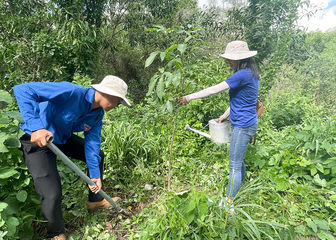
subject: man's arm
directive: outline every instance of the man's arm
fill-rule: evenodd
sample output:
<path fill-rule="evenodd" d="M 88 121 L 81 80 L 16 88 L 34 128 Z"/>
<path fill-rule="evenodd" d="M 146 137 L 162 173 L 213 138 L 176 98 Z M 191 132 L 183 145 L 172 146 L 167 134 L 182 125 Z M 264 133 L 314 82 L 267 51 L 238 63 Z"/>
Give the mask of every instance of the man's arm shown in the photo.
<path fill-rule="evenodd" d="M 32 83 L 26 83 L 18 85 L 14 87 L 14 92 L 22 117 L 30 131 L 34 132 L 33 131 L 45 128 L 45 127 L 40 118 L 39 113 L 39 103 L 47 101 L 54 101 L 63 104 L 70 96 L 73 89 L 72 85 L 68 83 L 40 82 L 34 82 Z"/>
<path fill-rule="evenodd" d="M 99 155 L 100 151 L 101 143 L 101 135 L 102 123 L 97 126 L 92 127 L 90 130 L 84 132 L 85 140 L 85 145 L 84 143 L 85 150 L 86 162 L 88 167 L 89 173 L 90 178 L 96 178 L 100 177 L 100 173 L 99 166 L 101 159 Z"/>
<path fill-rule="evenodd" d="M 67 83 L 60 83 L 38 82 L 34 82 L 32 83 L 26 83 L 18 85 L 14 87 L 14 92 L 18 105 L 21 114 L 27 128 L 32 132 L 31 141 L 41 147 L 47 145 L 46 138 L 48 136 L 54 136 L 50 131 L 46 130 L 44 125 L 40 118 L 39 113 L 39 103 L 47 101 L 55 101 L 61 104 L 69 97 L 72 91 L 72 85 Z"/>
<path fill-rule="evenodd" d="M 99 156 L 101 144 L 101 135 L 102 123 L 92 128 L 88 131 L 84 131 L 85 139 L 85 146 L 84 144 L 85 150 L 86 162 L 88 167 L 89 173 L 89 175 L 91 179 L 96 185 L 97 186 L 89 186 L 90 190 L 95 193 L 97 193 L 101 190 L 102 186 L 102 184 L 100 176 L 101 175 L 99 167 L 101 160 L 100 156 Z"/>

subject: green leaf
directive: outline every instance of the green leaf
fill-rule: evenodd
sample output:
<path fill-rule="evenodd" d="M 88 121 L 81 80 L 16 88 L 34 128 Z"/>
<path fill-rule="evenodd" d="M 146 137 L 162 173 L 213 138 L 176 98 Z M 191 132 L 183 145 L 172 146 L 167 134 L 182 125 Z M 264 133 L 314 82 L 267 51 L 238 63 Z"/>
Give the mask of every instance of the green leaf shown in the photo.
<path fill-rule="evenodd" d="M 328 165 L 329 168 L 334 167 L 336 167 L 336 157 L 331 157 L 333 158 L 330 158 L 323 162 L 323 164 Z"/>
<path fill-rule="evenodd" d="M 330 196 L 330 200 L 335 201 L 336 201 L 336 194 Z"/>
<path fill-rule="evenodd" d="M 169 113 L 170 111 L 170 114 L 173 110 L 173 107 L 171 101 L 168 100 L 166 103 L 166 106 Z"/>
<path fill-rule="evenodd" d="M 4 202 L 0 202 L 0 212 L 4 210 L 6 207 L 7 209 L 8 204 Z"/>
<path fill-rule="evenodd" d="M 325 240 L 335 240 L 335 239 L 329 232 L 325 231 L 322 231 L 320 232 L 316 235 L 320 238 L 318 239 Z"/>
<path fill-rule="evenodd" d="M 207 215 L 208 211 L 208 205 L 206 203 L 202 203 L 199 205 L 199 209 L 200 217 L 201 221 L 205 221 L 204 220 Z"/>
<path fill-rule="evenodd" d="M 8 234 L 9 236 L 13 236 L 16 231 L 16 227 L 19 225 L 19 221 L 18 219 L 14 217 L 11 217 L 6 221 L 8 229 Z"/>
<path fill-rule="evenodd" d="M 2 219 L 1 218 L 1 214 L 0 216 L 0 227 L 2 227 L 5 223 L 6 222 Z M 5 236 L 1 234 L 4 233 L 0 230 L 0 239 L 4 239 L 2 238 L 1 237 Z M 5 235 L 6 235 L 6 234 L 5 233 Z"/>
<path fill-rule="evenodd" d="M 154 51 L 156 52 L 152 52 L 148 58 L 146 60 L 145 64 L 145 68 L 151 65 L 153 62 L 155 58 L 159 52 L 160 51 Z"/>
<path fill-rule="evenodd" d="M 331 222 L 330 225 L 331 230 L 335 233 L 336 233 L 336 223 L 335 222 Z"/>
<path fill-rule="evenodd" d="M 2 167 L 0 170 L 0 179 L 4 179 L 9 178 L 18 173 L 19 172 L 14 169 L 15 168 L 6 167 Z"/>
<path fill-rule="evenodd" d="M 27 187 L 28 186 L 30 182 L 30 178 L 26 178 L 24 181 L 24 183 Z"/>
<path fill-rule="evenodd" d="M 152 92 L 154 88 L 158 78 L 158 76 L 156 73 L 150 80 L 150 82 L 147 94 L 145 95 L 148 96 L 152 93 Z"/>
<path fill-rule="evenodd" d="M 193 211 L 196 207 L 196 203 L 195 199 L 189 199 L 189 200 L 186 205 L 184 211 L 187 212 Z"/>
<path fill-rule="evenodd" d="M 317 172 L 316 168 L 314 166 L 310 169 L 311 175 L 312 176 L 314 176 Z"/>
<path fill-rule="evenodd" d="M 182 62 L 180 58 L 175 59 L 173 60 L 173 64 L 179 69 L 182 67 Z"/>
<path fill-rule="evenodd" d="M 181 81 L 181 73 L 179 72 L 175 73 L 174 74 L 172 77 L 172 84 L 176 87 L 178 87 Z"/>
<path fill-rule="evenodd" d="M 157 31 L 159 29 L 157 28 L 148 28 L 144 31 Z"/>
<path fill-rule="evenodd" d="M 7 223 L 8 227 L 12 226 L 10 227 L 15 227 L 19 225 L 19 220 L 15 217 L 10 217 L 7 221 Z"/>
<path fill-rule="evenodd" d="M 295 232 L 300 234 L 305 235 L 306 231 L 306 227 L 304 225 L 300 225 L 300 226 L 295 227 Z"/>
<path fill-rule="evenodd" d="M 20 141 L 15 137 L 11 137 L 7 138 L 4 142 L 4 143 L 7 147 L 14 148 L 19 148 L 21 145 Z"/>
<path fill-rule="evenodd" d="M 18 121 L 19 122 L 23 122 L 22 116 L 21 116 L 20 112 L 16 111 L 8 111 L 4 113 L 4 116 L 7 116 Z"/>
<path fill-rule="evenodd" d="M 160 55 L 161 63 L 165 58 L 166 56 L 166 52 L 161 52 Z"/>
<path fill-rule="evenodd" d="M 313 220 L 315 224 L 319 227 L 319 229 L 328 231 L 329 230 L 330 230 L 329 226 L 327 221 L 323 220 L 319 220 L 315 219 L 317 220 Z"/>
<path fill-rule="evenodd" d="M 323 166 L 319 163 L 318 164 L 317 162 L 316 167 L 322 174 L 324 171 Z"/>
<path fill-rule="evenodd" d="M 179 50 L 181 54 L 183 54 L 187 48 L 187 44 L 179 44 L 177 49 Z"/>
<path fill-rule="evenodd" d="M 158 83 L 156 91 L 157 95 L 158 96 L 161 101 L 164 95 L 164 83 L 163 78 L 160 78 Z"/>
<path fill-rule="evenodd" d="M 323 187 L 326 187 L 326 183 L 327 184 L 325 179 L 320 179 L 319 174 L 316 174 L 314 177 L 314 182 L 319 185 Z"/>
<path fill-rule="evenodd" d="M 188 225 L 189 224 L 193 222 L 191 221 L 193 221 L 195 216 L 193 211 L 189 212 L 187 212 L 184 216 L 185 219 Z"/>
<path fill-rule="evenodd" d="M 6 104 L 3 106 L 9 105 L 11 104 L 13 100 L 12 99 L 12 98 L 8 92 L 3 90 L 0 90 L 0 103 L 3 102 Z"/>
<path fill-rule="evenodd" d="M 8 152 L 7 148 L 5 147 L 4 143 L 7 139 L 9 136 L 6 132 L 0 132 L 0 153 L 3 152 Z M 2 148 L 3 146 L 3 150 Z"/>
<path fill-rule="evenodd" d="M 17 200 L 21 202 L 25 202 L 27 198 L 27 192 L 24 190 L 20 190 L 22 191 L 19 191 L 16 195 Z"/>
<path fill-rule="evenodd" d="M 168 87 L 172 80 L 172 73 L 168 72 L 164 72 L 164 76 L 165 75 L 167 79 L 166 84 L 165 82 L 166 87 Z"/>
<path fill-rule="evenodd" d="M 187 42 L 195 36 L 191 35 L 187 37 L 184 41 L 185 42 Z"/>
<path fill-rule="evenodd" d="M 307 222 L 307 224 L 316 234 L 317 232 L 317 226 L 314 222 L 310 220 L 310 221 Z"/>
<path fill-rule="evenodd" d="M 6 116 L 2 115 L 0 117 L 0 124 L 8 124 L 12 122 L 12 120 Z"/>
<path fill-rule="evenodd" d="M 165 52 L 169 52 L 174 50 L 174 49 L 178 48 L 178 45 L 176 44 L 174 44 L 167 49 L 166 50 Z"/>
<path fill-rule="evenodd" d="M 276 186 L 277 190 L 282 191 L 284 191 L 290 187 L 290 185 L 287 181 L 283 179 L 279 179 L 276 183 Z"/>

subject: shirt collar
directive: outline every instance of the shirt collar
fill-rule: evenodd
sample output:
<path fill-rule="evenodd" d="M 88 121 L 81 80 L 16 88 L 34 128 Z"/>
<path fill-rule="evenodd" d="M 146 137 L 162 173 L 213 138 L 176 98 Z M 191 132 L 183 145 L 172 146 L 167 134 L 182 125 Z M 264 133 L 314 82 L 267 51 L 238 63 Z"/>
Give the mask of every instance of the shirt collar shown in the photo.
<path fill-rule="evenodd" d="M 90 88 L 85 96 L 86 102 L 87 100 L 90 104 L 91 102 L 91 106 L 94 102 L 95 90 L 92 88 Z"/>
<path fill-rule="evenodd" d="M 94 103 L 95 95 L 95 89 L 92 88 L 88 89 L 88 90 L 85 96 L 85 100 L 89 103 L 88 106 L 88 112 L 90 112 L 93 104 Z"/>

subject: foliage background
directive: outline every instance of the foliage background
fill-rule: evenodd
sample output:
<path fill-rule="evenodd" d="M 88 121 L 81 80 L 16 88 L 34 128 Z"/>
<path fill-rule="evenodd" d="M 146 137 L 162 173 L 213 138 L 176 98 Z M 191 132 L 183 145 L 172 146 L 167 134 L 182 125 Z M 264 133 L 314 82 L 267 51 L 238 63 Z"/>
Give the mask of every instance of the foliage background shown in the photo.
<path fill-rule="evenodd" d="M 336 231 L 336 178 L 335 71 L 336 32 L 322 33 L 305 33 L 296 24 L 298 7 L 306 5 L 308 1 L 250 0 L 247 7 L 234 0 L 230 9 L 198 9 L 196 1 L 179 0 L 142 0 L 138 1 L 110 0 L 89 1 L 81 0 L 64 1 L 18 0 L 12 1 L 2 0 L 0 4 L 0 174 L 0 239 L 40 239 L 45 237 L 45 223 L 40 213 L 39 200 L 20 152 L 18 138 L 22 135 L 17 126 L 21 120 L 12 93 L 13 86 L 22 82 L 43 81 L 69 81 L 86 86 L 98 82 L 108 73 L 122 77 L 130 86 L 130 97 L 134 104 L 132 108 L 120 107 L 105 115 L 101 146 L 106 154 L 105 187 L 109 194 L 122 196 L 121 206 L 134 212 L 133 217 L 126 217 L 107 210 L 94 215 L 87 214 L 85 207 L 87 190 L 84 183 L 60 162 L 59 169 L 63 185 L 63 203 L 67 234 L 73 239 L 312 239 L 334 239 Z M 220 196 L 228 181 L 228 145 L 217 145 L 201 137 L 183 130 L 186 123 L 205 132 L 208 120 L 220 116 L 229 105 L 227 92 L 201 100 L 196 100 L 184 107 L 176 108 L 176 97 L 203 89 L 224 80 L 232 73 L 227 63 L 218 57 L 228 42 L 237 39 L 247 40 L 251 49 L 259 50 L 257 61 L 261 74 L 260 99 L 264 101 L 265 110 L 259 122 L 257 146 L 249 146 L 246 158 L 247 172 L 246 180 L 235 201 L 236 215 L 228 215 L 228 209 L 218 209 Z M 173 158 L 169 158 L 172 129 L 177 129 L 174 133 Z M 166 183 L 169 175 L 171 183 L 169 191 Z M 145 190 L 145 184 L 153 186 L 152 190 Z M 85 165 L 78 163 L 84 170 Z"/>

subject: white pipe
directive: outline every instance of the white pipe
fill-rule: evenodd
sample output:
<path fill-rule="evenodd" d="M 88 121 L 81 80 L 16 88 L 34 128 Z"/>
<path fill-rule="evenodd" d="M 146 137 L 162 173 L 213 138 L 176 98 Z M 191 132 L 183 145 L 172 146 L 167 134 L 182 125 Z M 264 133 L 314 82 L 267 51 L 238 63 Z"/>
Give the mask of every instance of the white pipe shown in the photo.
<path fill-rule="evenodd" d="M 189 126 L 189 124 L 187 124 L 184 129 L 184 130 L 188 131 L 188 130 L 199 134 L 207 138 L 211 139 L 211 136 L 208 134 L 198 130 L 194 129 Z"/>

